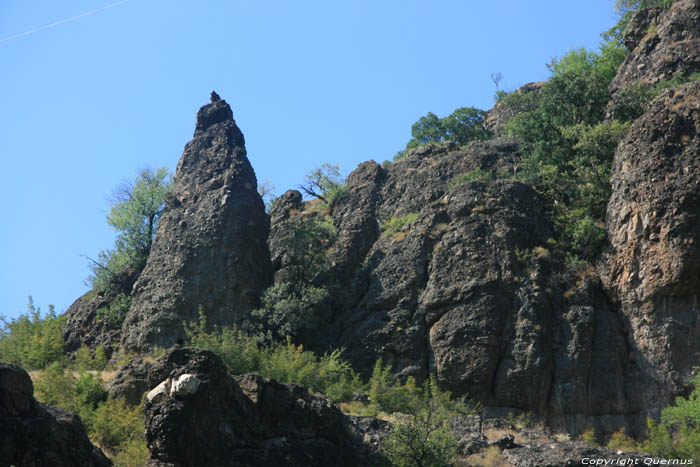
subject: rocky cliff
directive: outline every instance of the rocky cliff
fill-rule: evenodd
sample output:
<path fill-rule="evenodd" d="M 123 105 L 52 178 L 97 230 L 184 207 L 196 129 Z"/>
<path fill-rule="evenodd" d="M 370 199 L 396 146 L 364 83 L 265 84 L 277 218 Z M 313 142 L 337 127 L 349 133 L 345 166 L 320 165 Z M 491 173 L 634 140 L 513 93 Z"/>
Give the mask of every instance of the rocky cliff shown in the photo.
<path fill-rule="evenodd" d="M 197 321 L 200 308 L 210 324 L 233 324 L 242 319 L 257 303 L 261 292 L 272 279 L 269 252 L 265 242 L 269 229 L 269 221 L 258 193 L 255 174 L 246 155 L 244 137 L 235 122 L 229 105 L 212 92 L 212 102 L 199 110 L 193 140 L 188 143 L 178 165 L 173 189 L 161 218 L 158 229 L 146 266 L 134 285 L 132 307 L 123 325 L 121 340 L 124 349 L 143 349 L 155 346 L 169 347 L 184 336 L 182 321 Z"/>
<path fill-rule="evenodd" d="M 695 82 L 661 92 L 633 123 L 614 156 L 606 224 L 609 248 L 594 266 L 568 268 L 550 247 L 557 235 L 542 197 L 529 184 L 518 179 L 521 163 L 520 143 L 501 134 L 511 114 L 503 105 L 492 109 L 486 122 L 497 137 L 465 146 L 428 144 L 408 151 L 404 160 L 382 166 L 372 161 L 362 163 L 348 176 L 346 185 L 325 210 L 303 201 L 300 193 L 292 189 L 278 199 L 268 218 L 256 190 L 255 174 L 247 158 L 243 138 L 226 103 L 215 95 L 198 113 L 196 130 L 180 161 L 174 187 L 145 268 L 132 288 L 133 304 L 121 331 L 121 345 L 127 349 L 171 346 L 183 337 L 182 321 L 196 321 L 200 307 L 210 324 L 230 324 L 244 321 L 268 284 L 289 280 L 285 238 L 295 218 L 321 218 L 334 224 L 338 236 L 328 249 L 329 271 L 325 271 L 340 292 L 320 331 L 298 342 L 319 349 L 342 346 L 353 365 L 367 374 L 379 357 L 402 376 L 415 376 L 420 382 L 433 373 L 446 389 L 477 398 L 491 415 L 510 410 L 538 412 L 552 427 L 576 433 L 590 427 L 606 434 L 623 427 L 639 434 L 648 418 L 687 390 L 694 366 L 700 363 L 700 316 L 697 293 L 700 288 L 700 84 Z M 637 84 L 649 88 L 670 77 L 686 77 L 700 69 L 700 0 L 679 0 L 669 9 L 643 9 L 632 19 L 624 40 L 630 52 L 610 86 L 612 118 L 624 90 Z M 75 305 L 74 322 L 87 322 L 98 298 L 88 298 Z M 142 374 L 137 391 L 125 379 L 119 391 L 136 393 L 154 382 Z M 520 92 L 538 93 L 542 83 L 527 85 Z"/>

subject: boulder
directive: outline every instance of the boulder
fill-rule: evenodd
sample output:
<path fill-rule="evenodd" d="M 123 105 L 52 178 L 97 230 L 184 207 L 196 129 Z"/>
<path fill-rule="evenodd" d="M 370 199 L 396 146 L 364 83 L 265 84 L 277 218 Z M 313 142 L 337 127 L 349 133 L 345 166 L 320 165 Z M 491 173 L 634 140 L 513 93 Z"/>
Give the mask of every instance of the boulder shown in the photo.
<path fill-rule="evenodd" d="M 150 454 L 150 466 L 161 466 L 315 466 L 335 465 L 344 466 L 369 465 L 376 456 L 352 431 L 349 419 L 330 401 L 321 395 L 309 393 L 307 389 L 291 384 L 283 384 L 255 375 L 230 376 L 221 360 L 211 352 L 194 349 L 173 349 L 151 367 L 150 375 L 162 378 L 149 394 L 144 410 L 146 421 L 146 436 Z"/>
<path fill-rule="evenodd" d="M 81 466 L 92 467 L 102 467 L 111 466 L 112 462 L 98 448 L 91 444 L 85 432 L 80 418 L 75 414 L 59 408 L 37 402 L 33 396 L 33 384 L 27 372 L 17 366 L 0 363 L 0 465 L 22 467 L 48 466 L 65 467 Z"/>

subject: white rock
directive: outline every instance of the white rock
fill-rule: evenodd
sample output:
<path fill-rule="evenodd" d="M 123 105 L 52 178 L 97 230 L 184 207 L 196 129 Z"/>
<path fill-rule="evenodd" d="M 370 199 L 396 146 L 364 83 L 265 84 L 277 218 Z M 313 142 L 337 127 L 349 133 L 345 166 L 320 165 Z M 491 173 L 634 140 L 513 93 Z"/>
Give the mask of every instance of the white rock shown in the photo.
<path fill-rule="evenodd" d="M 174 381 L 172 382 L 171 395 L 185 396 L 195 394 L 200 384 L 200 380 L 194 375 L 190 374 L 183 374 Z"/>
<path fill-rule="evenodd" d="M 170 396 L 171 378 L 167 378 L 147 394 L 148 401 L 156 403 Z"/>

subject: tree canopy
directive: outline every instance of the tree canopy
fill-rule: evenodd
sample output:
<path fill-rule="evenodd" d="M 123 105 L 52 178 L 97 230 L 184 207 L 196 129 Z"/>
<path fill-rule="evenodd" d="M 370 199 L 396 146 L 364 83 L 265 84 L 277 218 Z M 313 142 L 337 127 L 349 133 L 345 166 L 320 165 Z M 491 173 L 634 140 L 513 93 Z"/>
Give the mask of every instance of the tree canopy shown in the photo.
<path fill-rule="evenodd" d="M 165 207 L 166 196 L 172 188 L 172 177 L 167 168 L 160 168 L 155 171 L 148 168 L 142 170 L 133 182 L 123 182 L 114 192 L 106 222 L 118 232 L 114 248 L 100 252 L 97 261 L 93 260 L 92 273 L 88 280 L 94 288 L 105 288 L 117 274 L 129 268 L 142 268 L 148 256 L 160 217 Z"/>

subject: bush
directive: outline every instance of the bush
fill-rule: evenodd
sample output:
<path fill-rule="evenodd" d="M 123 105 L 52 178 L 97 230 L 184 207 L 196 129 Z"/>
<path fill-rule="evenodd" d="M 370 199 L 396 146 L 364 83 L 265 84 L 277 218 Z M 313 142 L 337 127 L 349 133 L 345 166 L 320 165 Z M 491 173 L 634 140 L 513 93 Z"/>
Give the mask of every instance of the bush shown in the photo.
<path fill-rule="evenodd" d="M 293 344 L 288 339 L 286 344 L 271 343 L 267 346 L 261 345 L 257 339 L 249 336 L 234 328 L 215 329 L 211 332 L 207 332 L 206 321 L 201 313 L 199 323 L 185 323 L 187 346 L 208 349 L 219 355 L 232 373 L 239 374 L 252 372 L 284 382 L 290 382 L 300 384 L 322 393 L 335 400 L 349 400 L 352 396 L 352 392 L 364 390 L 364 386 L 359 376 L 346 361 L 342 360 L 342 350 L 334 350 L 319 357 L 313 353 Z"/>
<path fill-rule="evenodd" d="M 124 182 L 115 190 L 107 219 L 107 223 L 117 231 L 118 235 L 113 249 L 104 250 L 99 253 L 97 260 L 91 260 L 91 273 L 86 282 L 95 290 L 106 290 L 111 288 L 116 277 L 121 273 L 129 269 L 141 269 L 145 265 L 158 224 L 161 215 L 165 207 L 165 201 L 174 184 L 167 168 L 163 167 L 154 172 L 150 169 L 142 169 L 134 182 Z"/>
<path fill-rule="evenodd" d="M 472 181 L 479 180 L 488 180 L 493 178 L 491 172 L 483 170 L 479 167 L 463 174 L 457 176 L 449 187 L 451 188 L 460 184 L 465 183 Z"/>
<path fill-rule="evenodd" d="M 618 449 L 626 451 L 635 451 L 638 449 L 638 445 L 634 439 L 627 435 L 624 428 L 621 429 L 612 434 L 608 442 L 607 446 L 608 448 L 617 450 Z"/>
<path fill-rule="evenodd" d="M 686 458 L 700 461 L 700 374 L 697 374 L 693 380 L 694 388 L 688 398 L 678 397 L 673 404 L 665 408 L 662 412 L 661 419 L 659 423 L 649 419 L 648 424 L 647 440 L 643 443 L 643 448 L 652 454 L 667 458 Z"/>
<path fill-rule="evenodd" d="M 280 283 L 266 289 L 262 297 L 262 307 L 251 312 L 251 316 L 255 319 L 260 336 L 265 342 L 270 343 L 274 341 L 283 341 L 288 337 L 295 338 L 303 331 L 313 330 L 318 324 L 323 314 L 328 297 L 328 293 L 325 289 L 308 285 L 302 286 L 297 291 L 289 283 Z"/>
<path fill-rule="evenodd" d="M 122 399 L 113 399 L 100 404 L 95 413 L 95 420 L 92 431 L 90 434 L 92 439 L 101 447 L 113 453 L 119 452 L 128 446 L 132 442 L 137 441 L 145 443 L 145 428 L 140 406 L 130 406 Z"/>
<path fill-rule="evenodd" d="M 49 305 L 49 312 L 42 317 L 40 308 L 35 308 L 32 298 L 29 296 L 28 313 L 9 321 L 0 315 L 0 361 L 19 365 L 28 370 L 43 368 L 53 363 L 63 359 L 63 332 L 65 325 L 65 318 L 56 316 L 53 305 Z"/>
<path fill-rule="evenodd" d="M 120 293 L 115 298 L 110 304 L 105 307 L 99 308 L 96 312 L 97 320 L 105 320 L 116 326 L 121 326 L 130 309 L 132 300 L 130 296 Z"/>
<path fill-rule="evenodd" d="M 385 444 L 385 450 L 393 465 L 400 466 L 441 466 L 451 465 L 456 458 L 457 440 L 451 430 L 450 421 L 457 413 L 465 413 L 469 411 L 465 405 L 451 401 L 449 394 L 440 392 L 435 381 L 431 378 L 424 385 L 421 391 L 413 395 L 412 402 L 412 410 L 409 415 L 402 420 L 393 424 L 392 431 Z"/>
<path fill-rule="evenodd" d="M 381 223 L 380 228 L 382 235 L 393 235 L 399 232 L 406 230 L 415 222 L 418 217 L 419 213 L 415 212 L 410 213 L 405 214 L 407 215 L 396 217 L 392 217 L 385 221 Z"/>

